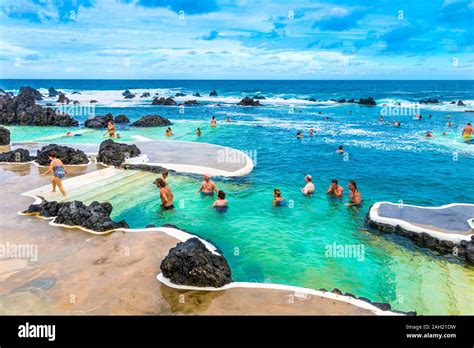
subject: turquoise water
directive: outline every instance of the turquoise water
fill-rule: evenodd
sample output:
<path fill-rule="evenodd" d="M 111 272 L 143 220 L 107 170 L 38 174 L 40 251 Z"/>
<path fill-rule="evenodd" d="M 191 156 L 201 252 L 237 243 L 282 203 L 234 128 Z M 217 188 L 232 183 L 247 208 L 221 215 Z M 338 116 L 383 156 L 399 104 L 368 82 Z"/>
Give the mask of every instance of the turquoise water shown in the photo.
<path fill-rule="evenodd" d="M 203 99 L 201 107 L 186 108 L 183 115 L 177 107 L 150 107 L 144 100 L 124 104 L 119 94 L 136 82 L 108 87 L 103 92 L 104 104 L 96 108 L 96 113 L 124 114 L 133 120 L 145 114 L 157 113 L 171 119 L 176 136 L 169 140 L 201 141 L 233 147 L 248 152 L 257 164 L 250 176 L 238 179 L 216 180 L 218 186 L 227 192 L 230 208 L 226 214 L 219 214 L 210 209 L 213 200 L 195 194 L 200 181 L 172 175 L 168 182 L 175 195 L 176 211 L 158 214 L 159 196 L 153 184 L 154 174 L 123 172 L 119 180 L 106 186 L 98 182 L 86 192 L 72 193 L 71 197 L 89 202 L 95 199 L 110 201 L 114 207 L 113 218 L 127 220 L 132 227 L 172 223 L 211 241 L 221 248 L 229 261 L 236 280 L 291 284 L 318 289 L 337 287 L 346 292 L 391 304 L 395 309 L 414 310 L 424 314 L 473 314 L 472 294 L 474 287 L 474 269 L 438 257 L 396 235 L 382 236 L 365 231 L 364 218 L 371 204 L 380 200 L 422 205 L 438 205 L 456 202 L 473 203 L 474 145 L 464 144 L 459 133 L 466 122 L 472 122 L 474 114 L 448 103 L 451 99 L 473 100 L 473 82 L 384 82 L 334 83 L 313 82 L 313 90 L 307 81 L 302 84 L 277 82 L 270 84 L 243 81 L 226 84 L 222 80 L 211 87 L 210 82 L 189 82 L 166 87 L 162 95 L 173 95 L 176 91 L 219 90 L 220 100 Z M 419 121 L 409 116 L 386 117 L 387 122 L 396 117 L 403 125 L 399 128 L 377 121 L 382 107 L 363 107 L 356 105 L 339 105 L 328 102 L 309 103 L 303 99 L 314 95 L 318 100 L 370 96 L 391 104 L 439 96 L 445 103 L 420 109 L 424 119 Z M 17 127 L 11 127 L 13 141 L 30 141 L 100 143 L 103 132 L 86 130 L 81 137 L 63 137 L 69 129 L 53 127 Z M 362 246 L 365 252 L 357 257 L 327 257 L 326 247 L 334 244 Z M 164 129 L 124 129 L 120 130 L 124 141 L 135 141 L 134 135 L 165 140 Z M 231 100 L 258 92 L 270 97 L 261 108 L 236 107 Z M 348 179 L 356 180 L 363 198 L 363 206 L 359 209 L 346 208 Z M 326 198 L 325 192 L 332 178 L 337 178 L 346 191 L 342 201 Z M 312 198 L 301 196 L 305 173 L 313 176 L 316 192 Z M 272 190 L 279 187 L 289 204 L 282 208 L 272 208 Z M 207 125 L 211 115 L 216 115 L 220 124 L 213 130 Z M 349 157 L 334 154 L 338 144 L 344 145 Z M 58 88 L 81 89 L 81 81 L 65 86 L 53 85 Z M 436 138 L 428 141 L 422 136 L 429 129 Z M 200 139 L 194 135 L 195 127 L 201 127 L 203 134 Z M 305 133 L 302 141 L 295 138 L 297 130 Z M 163 88 L 145 83 L 137 88 Z M 449 113 L 454 126 L 448 128 L 446 117 Z M 313 127 L 316 135 L 310 139 L 307 131 Z M 223 123 L 226 116 L 232 117 L 232 124 Z M 49 82 L 39 87 L 49 88 Z"/>

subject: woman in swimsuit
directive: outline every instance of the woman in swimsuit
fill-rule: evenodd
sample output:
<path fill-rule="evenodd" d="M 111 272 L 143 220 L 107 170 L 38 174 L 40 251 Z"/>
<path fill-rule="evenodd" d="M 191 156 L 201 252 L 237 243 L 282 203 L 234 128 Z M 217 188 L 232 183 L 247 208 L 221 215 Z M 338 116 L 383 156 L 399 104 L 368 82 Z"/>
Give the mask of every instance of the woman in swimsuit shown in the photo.
<path fill-rule="evenodd" d="M 109 121 L 107 127 L 107 133 L 109 136 L 109 138 L 113 139 L 115 137 L 116 127 L 114 126 L 112 121 Z"/>
<path fill-rule="evenodd" d="M 284 199 L 281 195 L 281 190 L 279 189 L 274 189 L 274 193 L 273 195 L 274 197 L 273 202 L 273 206 L 275 207 L 280 206 L 280 207 L 285 205 Z"/>
<path fill-rule="evenodd" d="M 350 203 L 346 204 L 348 206 L 360 206 L 361 204 L 361 195 L 358 189 L 357 190 L 357 185 L 355 181 L 354 180 L 350 180 L 349 183 L 349 189 Z"/>
<path fill-rule="evenodd" d="M 50 161 L 49 169 L 42 175 L 45 176 L 52 172 L 53 176 L 51 178 L 52 192 L 56 192 L 56 186 L 58 187 L 62 195 L 66 197 L 66 193 L 62 185 L 62 178 L 68 173 L 64 165 L 61 160 L 57 158 L 56 152 L 53 151 L 49 153 L 48 157 Z"/>
<path fill-rule="evenodd" d="M 166 131 L 165 135 L 168 137 L 173 135 L 173 133 L 170 127 L 168 127 Z"/>
<path fill-rule="evenodd" d="M 226 195 L 224 191 L 223 190 L 219 190 L 217 196 L 217 200 L 213 203 L 212 208 L 213 208 L 217 211 L 226 211 L 228 207 L 227 204 Z"/>
<path fill-rule="evenodd" d="M 155 180 L 155 185 L 159 188 L 160 192 L 160 198 L 162 203 L 161 206 L 162 210 L 170 210 L 174 209 L 173 201 L 174 197 L 173 193 L 171 191 L 164 180 L 161 178 L 159 178 Z"/>

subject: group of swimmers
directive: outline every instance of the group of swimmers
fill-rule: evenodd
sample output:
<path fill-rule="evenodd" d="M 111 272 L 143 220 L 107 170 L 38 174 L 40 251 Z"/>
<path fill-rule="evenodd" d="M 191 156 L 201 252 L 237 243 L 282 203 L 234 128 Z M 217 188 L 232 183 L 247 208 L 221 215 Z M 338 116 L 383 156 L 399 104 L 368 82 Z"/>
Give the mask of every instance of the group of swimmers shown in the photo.
<path fill-rule="evenodd" d="M 349 203 L 345 204 L 348 206 L 360 206 L 362 201 L 361 195 L 354 180 L 349 180 Z M 338 179 L 333 179 L 326 193 L 328 196 L 336 198 L 342 198 L 343 194 L 344 188 L 338 184 Z M 309 196 L 314 194 L 315 187 L 312 181 L 312 175 L 306 175 L 305 180 L 306 184 L 301 190 L 304 196 Z M 273 193 L 273 207 L 281 207 L 286 205 L 285 199 L 282 196 L 282 192 L 280 189 L 276 188 Z"/>
<path fill-rule="evenodd" d="M 211 180 L 210 175 L 204 174 L 202 182 L 197 192 L 201 194 L 201 196 L 209 196 L 213 197 L 215 192 L 217 194 L 217 198 L 214 202 L 211 207 L 217 211 L 226 211 L 228 206 L 227 207 L 226 193 L 222 190 L 218 190 L 216 184 Z M 164 170 L 161 177 L 156 179 L 154 183 L 160 191 L 161 208 L 163 212 L 164 211 L 172 210 L 175 208 L 173 202 L 174 196 L 166 181 L 169 174 L 168 171 Z"/>

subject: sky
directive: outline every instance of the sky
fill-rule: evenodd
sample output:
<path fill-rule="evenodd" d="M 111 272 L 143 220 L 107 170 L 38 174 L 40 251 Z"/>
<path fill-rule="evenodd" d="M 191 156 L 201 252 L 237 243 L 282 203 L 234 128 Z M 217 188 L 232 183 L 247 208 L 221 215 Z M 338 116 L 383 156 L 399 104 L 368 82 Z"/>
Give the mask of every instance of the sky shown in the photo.
<path fill-rule="evenodd" d="M 45 79 L 308 79 L 474 79 L 474 0 L 356 0 L 324 1 L 294 0 L 288 1 L 218 0 L 0 0 L 0 78 Z"/>

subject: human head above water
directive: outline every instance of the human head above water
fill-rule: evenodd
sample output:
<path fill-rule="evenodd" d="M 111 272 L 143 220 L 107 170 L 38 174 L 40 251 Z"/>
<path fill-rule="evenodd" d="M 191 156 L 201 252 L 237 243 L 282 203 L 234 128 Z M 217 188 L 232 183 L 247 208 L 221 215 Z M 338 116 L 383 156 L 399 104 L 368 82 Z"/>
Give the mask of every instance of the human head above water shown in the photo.
<path fill-rule="evenodd" d="M 357 190 L 357 185 L 355 181 L 353 180 L 349 180 L 349 188 L 356 190 Z"/>
<path fill-rule="evenodd" d="M 338 180 L 336 179 L 334 179 L 330 182 L 333 184 L 338 185 Z"/>
<path fill-rule="evenodd" d="M 312 176 L 308 174 L 309 175 L 306 175 L 305 179 L 307 182 L 311 182 L 312 180 Z"/>
<path fill-rule="evenodd" d="M 162 176 L 163 178 L 167 178 L 169 173 L 168 172 L 166 169 L 162 171 Z"/>
<path fill-rule="evenodd" d="M 226 195 L 224 191 L 223 190 L 219 190 L 217 195 L 219 199 L 225 199 Z"/>
<path fill-rule="evenodd" d="M 281 190 L 276 188 L 275 190 L 274 188 L 274 196 L 279 197 L 281 196 Z"/>
<path fill-rule="evenodd" d="M 161 178 L 157 178 L 155 181 L 155 183 L 157 186 L 158 187 L 162 188 L 166 187 L 166 185 L 165 181 Z"/>
<path fill-rule="evenodd" d="M 209 181 L 210 180 L 210 176 L 208 174 L 204 174 L 203 177 L 204 181 Z"/>

